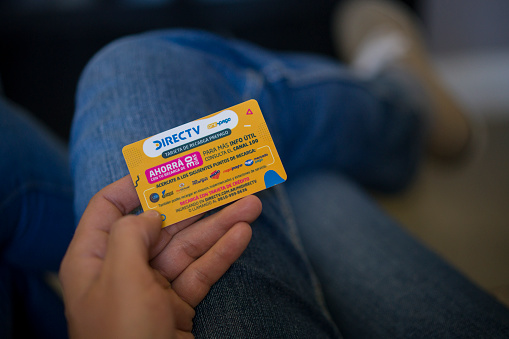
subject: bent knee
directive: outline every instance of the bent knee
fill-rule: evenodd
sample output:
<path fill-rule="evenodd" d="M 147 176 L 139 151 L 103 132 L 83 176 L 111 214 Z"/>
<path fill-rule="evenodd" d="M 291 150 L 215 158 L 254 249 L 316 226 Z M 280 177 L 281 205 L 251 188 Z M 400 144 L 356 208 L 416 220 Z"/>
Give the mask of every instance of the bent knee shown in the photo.
<path fill-rule="evenodd" d="M 164 66 L 164 70 L 168 73 L 168 67 L 174 66 L 175 70 L 182 70 L 181 61 L 185 61 L 189 64 L 198 59 L 195 45 L 203 44 L 206 40 L 218 38 L 211 34 L 196 30 L 172 30 L 167 30 L 155 31 L 122 37 L 110 43 L 97 52 L 87 65 L 83 72 L 81 81 L 85 81 L 91 77 L 97 80 L 97 76 L 100 75 L 107 77 L 117 74 L 128 74 L 134 72 L 146 71 L 149 69 L 158 69 L 158 65 Z"/>

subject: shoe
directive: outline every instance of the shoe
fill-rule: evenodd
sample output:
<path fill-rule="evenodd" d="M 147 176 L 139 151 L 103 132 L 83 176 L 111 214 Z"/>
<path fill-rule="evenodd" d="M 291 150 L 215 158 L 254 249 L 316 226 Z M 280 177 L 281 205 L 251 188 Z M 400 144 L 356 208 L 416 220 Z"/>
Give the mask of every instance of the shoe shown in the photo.
<path fill-rule="evenodd" d="M 471 141 L 471 128 L 464 111 L 445 88 L 434 69 L 426 49 L 422 32 L 418 20 L 409 9 L 398 3 L 385 0 L 352 0 L 340 4 L 336 9 L 333 15 L 333 34 L 334 42 L 337 52 L 344 62 L 368 76 L 373 75 L 389 67 L 394 67 L 411 72 L 429 96 L 432 113 L 432 122 L 429 145 L 431 153 L 441 158 L 454 158 L 465 153 Z"/>

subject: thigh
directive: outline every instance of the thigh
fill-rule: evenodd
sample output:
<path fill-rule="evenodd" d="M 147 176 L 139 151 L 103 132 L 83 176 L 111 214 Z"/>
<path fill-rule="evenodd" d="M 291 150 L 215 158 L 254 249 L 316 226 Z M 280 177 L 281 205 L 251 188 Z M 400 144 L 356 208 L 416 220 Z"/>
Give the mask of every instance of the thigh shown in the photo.
<path fill-rule="evenodd" d="M 218 337 L 223 338 L 340 338 L 339 331 L 332 321 L 324 303 L 321 287 L 311 267 L 301 244 L 284 186 L 280 185 L 266 190 L 259 196 L 263 204 L 263 213 L 252 226 L 253 232 L 252 240 L 244 253 L 212 288 L 210 292 L 197 308 L 197 314 L 193 322 L 194 326 L 193 333 L 198 338 Z"/>
<path fill-rule="evenodd" d="M 71 136 L 71 164 L 76 189 L 75 212 L 78 220 L 89 200 L 97 190 L 128 173 L 121 152 L 123 146 L 250 99 L 258 100 L 280 155 L 290 177 L 304 170 L 328 167 L 344 172 L 364 184 L 379 188 L 394 189 L 402 186 L 410 179 L 419 159 L 423 135 L 419 104 L 406 99 L 405 87 L 386 81 L 382 84 L 377 80 L 369 83 L 359 80 L 337 62 L 315 55 L 293 54 L 269 52 L 246 43 L 221 38 L 204 32 L 184 31 L 160 31 L 122 39 L 111 44 L 96 55 L 85 69 L 78 85 L 77 104 Z"/>
<path fill-rule="evenodd" d="M 79 85 L 77 108 L 72 130 L 71 158 L 76 196 L 75 209 L 78 220 L 92 195 L 106 185 L 128 173 L 121 151 L 123 146 L 254 97 L 260 101 L 263 84 L 258 73 L 253 70 L 253 54 L 249 60 L 232 45 L 221 39 L 205 34 L 193 32 L 156 32 L 148 35 L 123 39 L 108 47 L 97 55 L 84 72 Z M 299 242 L 285 195 L 277 188 L 260 194 L 264 207 L 262 215 L 253 226 L 253 238 L 244 254 L 214 286 L 206 298 L 197 308 L 193 332 L 198 337 L 258 338 L 263 337 L 335 337 L 339 335 L 322 302 L 320 289 Z"/>
<path fill-rule="evenodd" d="M 509 335 L 509 311 L 490 296 L 478 288 L 408 234 L 393 220 L 387 215 L 357 186 L 337 173 L 323 172 L 307 176 L 289 183 L 288 188 L 290 199 L 296 215 L 297 224 L 304 248 L 322 285 L 327 305 L 335 322 L 346 337 L 394 337 L 503 337 Z"/>
<path fill-rule="evenodd" d="M 50 271 L 57 272 L 74 230 L 71 180 L 68 165 L 67 150 L 63 142 L 59 140 L 28 113 L 6 99 L 0 98 L 0 173 L 3 180 L 0 190 L 0 212 L 2 219 L 0 226 L 0 337 L 4 338 L 35 335 L 42 338 L 67 338 L 67 331 L 62 301 L 56 293 L 48 287 L 43 276 Z"/>
<path fill-rule="evenodd" d="M 21 270 L 40 271 L 50 270 L 57 271 L 61 260 L 74 231 L 72 200 L 72 187 L 68 164 L 67 150 L 63 142 L 59 140 L 26 112 L 12 103 L 0 97 L 0 155 L 3 160 L 0 163 L 0 174 L 3 180 L 0 190 L 0 210 L 2 217 L 0 236 L 0 248 L 2 252 L 2 260 Z"/>

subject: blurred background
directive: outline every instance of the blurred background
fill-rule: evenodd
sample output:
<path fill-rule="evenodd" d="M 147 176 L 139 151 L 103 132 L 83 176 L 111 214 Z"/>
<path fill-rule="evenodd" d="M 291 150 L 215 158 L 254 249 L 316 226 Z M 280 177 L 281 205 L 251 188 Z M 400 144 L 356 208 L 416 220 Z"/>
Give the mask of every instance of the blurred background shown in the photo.
<path fill-rule="evenodd" d="M 309 51 L 332 55 L 330 24 L 330 12 L 338 0 L 116 0 L 0 0 L 0 73 L 6 96 L 21 104 L 48 123 L 62 137 L 67 138 L 73 111 L 75 86 L 80 73 L 88 60 L 104 45 L 119 37 L 148 30 L 172 27 L 190 27 L 209 30 L 221 34 L 248 40 L 272 49 Z"/>
<path fill-rule="evenodd" d="M 415 0 L 404 1 L 422 21 L 433 60 L 443 80 L 469 113 L 475 128 L 475 146 L 472 154 L 456 164 L 443 164 L 427 158 L 415 181 L 407 191 L 395 196 L 376 196 L 385 208 L 409 230 L 483 288 L 509 304 L 509 21 L 505 20 L 509 12 L 509 2 L 505 0 Z M 191 27 L 210 30 L 225 35 L 248 40 L 272 49 L 312 52 L 334 56 L 330 28 L 330 14 L 338 0 L 51 0 L 0 0 L 0 73 L 4 94 L 33 113 L 64 139 L 68 139 L 74 106 L 74 92 L 79 75 L 86 63 L 102 46 L 119 37 L 148 30 L 172 27 Z"/>

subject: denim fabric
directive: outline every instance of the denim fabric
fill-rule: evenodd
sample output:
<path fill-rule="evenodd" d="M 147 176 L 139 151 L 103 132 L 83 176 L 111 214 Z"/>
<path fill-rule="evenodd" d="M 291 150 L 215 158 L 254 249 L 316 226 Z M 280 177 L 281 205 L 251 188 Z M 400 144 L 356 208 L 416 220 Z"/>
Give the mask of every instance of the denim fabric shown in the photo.
<path fill-rule="evenodd" d="M 0 237 L 0 313 L 1 321 L 6 321 L 5 326 L 0 326 L 0 337 L 7 338 L 14 334 L 37 332 L 39 338 L 65 338 L 67 334 L 62 303 L 58 296 L 44 283 L 44 275 L 50 271 L 56 272 L 74 231 L 74 222 L 71 180 L 68 164 L 67 147 L 20 108 L 0 97 L 0 175 L 3 179 L 0 188 L 0 213 L 2 217 Z M 15 309 L 25 309 L 26 313 L 15 312 Z M 13 322 L 21 326 L 12 329 Z"/>
<path fill-rule="evenodd" d="M 333 60 L 312 55 L 273 53 L 242 42 L 227 40 L 203 32 L 185 31 L 160 31 L 123 39 L 113 43 L 95 56 L 84 71 L 78 87 L 76 113 L 71 134 L 70 159 L 74 189 L 74 223 L 79 220 L 91 196 L 106 185 L 128 173 L 121 151 L 124 145 L 253 98 L 258 101 L 288 173 L 288 182 L 258 194 L 263 203 L 263 214 L 253 225 L 253 238 L 244 254 L 213 287 L 197 309 L 193 333 L 199 338 L 266 338 L 405 337 L 425 337 L 487 334 L 492 337 L 507 333 L 507 311 L 402 231 L 398 225 L 377 208 L 359 186 L 391 191 L 404 187 L 415 171 L 424 141 L 426 112 L 420 98 L 397 78 L 386 74 L 376 79 L 361 80 Z M 39 246 L 53 244 L 51 249 L 34 247 L 42 261 L 34 270 L 44 264 L 44 255 L 67 245 L 68 238 L 44 238 L 49 235 L 73 233 L 71 201 L 66 194 L 68 179 L 63 152 L 27 122 L 25 134 L 9 126 L 14 135 L 32 135 L 30 142 L 1 147 L 6 157 L 29 154 L 35 144 L 44 161 L 38 167 L 46 176 L 62 178 L 64 189 L 47 191 L 31 210 L 52 212 L 42 220 L 31 223 Z M 10 303 L 11 275 L 13 271 L 0 268 L 0 297 Z M 45 305 L 47 313 L 63 317 L 62 310 L 48 302 L 41 293 L 29 309 L 33 313 Z M 2 244 L 9 245 L 17 226 L 3 227 Z M 26 208 L 6 217 L 15 221 L 30 216 Z M 28 161 L 18 161 L 25 170 L 36 169 Z M 55 333 L 66 328 L 56 320 Z M 37 297 L 38 290 L 23 283 Z M 58 262 L 60 254 L 55 255 L 49 262 Z M 326 168 L 328 173 L 312 174 Z M 9 165 L 1 168 L 11 174 Z M 4 193 L 16 192 L 14 186 Z"/>
<path fill-rule="evenodd" d="M 120 150 L 124 145 L 253 98 L 258 101 L 288 173 L 288 182 L 259 194 L 264 206 L 262 215 L 253 225 L 253 238 L 244 254 L 218 282 L 197 309 L 193 332 L 197 337 L 265 338 L 319 338 L 344 336 L 363 337 L 453 336 L 457 333 L 499 335 L 507 330 L 507 311 L 402 231 L 397 224 L 380 211 L 355 185 L 391 191 L 404 187 L 416 170 L 423 146 L 427 111 L 422 99 L 399 75 L 384 74 L 375 79 L 361 80 L 333 60 L 311 55 L 270 52 L 245 43 L 194 31 L 158 31 L 119 40 L 102 50 L 85 69 L 79 84 L 71 148 L 71 165 L 76 188 L 75 211 L 78 219 L 90 198 L 97 190 L 128 173 Z M 327 169 L 335 174 L 310 175 L 313 171 Z"/>
<path fill-rule="evenodd" d="M 198 33 L 177 32 L 173 33 L 158 33 L 139 38 L 131 38 L 115 43 L 97 56 L 86 69 L 80 83 L 77 100 L 77 109 L 72 136 L 71 157 L 76 190 L 75 208 L 78 214 L 82 213 L 86 202 L 99 188 L 128 173 L 120 150 L 124 145 L 254 97 L 258 99 L 264 111 L 262 100 L 267 96 L 263 76 L 247 65 L 261 67 L 259 58 L 248 59 L 248 51 L 237 50 L 227 42 L 212 36 Z M 283 188 L 277 188 L 260 194 L 264 205 L 262 216 L 253 226 L 253 240 L 243 255 L 214 287 L 197 309 L 197 315 L 194 321 L 194 335 L 204 338 L 217 337 L 247 338 L 274 337 L 338 337 L 339 333 L 329 318 L 317 282 L 297 237 L 287 200 L 281 197 Z M 265 114 L 266 119 L 276 121 L 275 117 L 270 118 Z M 257 51 L 265 58 L 264 52 Z"/>
<path fill-rule="evenodd" d="M 294 209 L 300 236 L 305 250 L 319 279 L 323 284 L 323 291 L 327 305 L 335 322 L 344 336 L 354 338 L 503 338 L 509 336 L 509 311 L 490 296 L 482 292 L 478 288 L 404 231 L 387 215 L 356 185 L 335 172 L 318 172 L 299 178 L 288 185 L 290 200 Z"/>
<path fill-rule="evenodd" d="M 78 87 L 77 106 L 71 138 L 71 162 L 76 191 L 76 215 L 78 219 L 92 195 L 111 181 L 126 175 L 128 171 L 119 149 L 127 144 L 253 98 L 258 101 L 290 178 L 304 170 L 327 167 L 337 170 L 370 187 L 392 190 L 402 187 L 410 180 L 421 154 L 423 128 L 421 107 L 406 101 L 405 91 L 397 86 L 381 91 L 378 81 L 362 82 L 335 61 L 311 55 L 271 53 L 248 44 L 224 39 L 202 32 L 176 31 L 162 31 L 123 39 L 107 47 L 94 58 L 85 70 Z"/>

